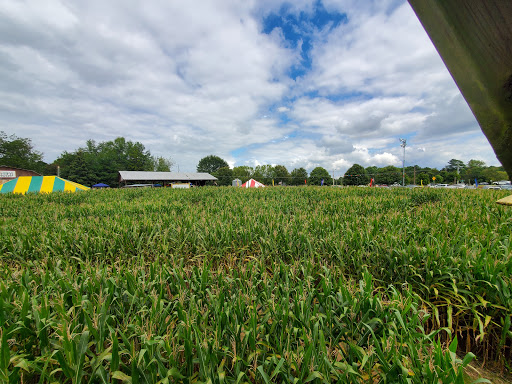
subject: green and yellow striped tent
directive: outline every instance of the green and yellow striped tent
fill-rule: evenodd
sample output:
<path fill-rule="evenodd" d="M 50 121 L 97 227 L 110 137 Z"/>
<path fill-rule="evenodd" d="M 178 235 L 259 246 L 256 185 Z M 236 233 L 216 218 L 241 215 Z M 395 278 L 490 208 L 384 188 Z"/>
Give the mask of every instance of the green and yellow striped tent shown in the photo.
<path fill-rule="evenodd" d="M 0 186 L 0 193 L 16 193 L 23 194 L 32 192 L 35 193 L 48 193 L 60 191 L 71 192 L 90 190 L 90 188 L 77 183 L 54 176 L 21 176 L 17 178 L 1 185 Z"/>

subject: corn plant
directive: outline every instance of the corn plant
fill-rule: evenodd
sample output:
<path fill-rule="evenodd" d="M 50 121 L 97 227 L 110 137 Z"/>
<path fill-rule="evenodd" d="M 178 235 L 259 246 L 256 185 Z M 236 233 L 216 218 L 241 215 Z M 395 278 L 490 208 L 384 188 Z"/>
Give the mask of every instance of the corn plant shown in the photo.
<path fill-rule="evenodd" d="M 499 191 L 338 189 L 302 187 L 249 190 L 226 188 L 91 191 L 83 194 L 4 196 L 0 199 L 0 324 L 1 328 L 0 377 L 5 382 L 130 382 L 134 383 L 209 382 L 230 383 L 265 382 L 462 382 L 462 369 L 475 355 L 483 361 L 492 361 L 511 371 L 512 269 L 510 235 L 512 211 L 492 203 L 503 194 Z"/>

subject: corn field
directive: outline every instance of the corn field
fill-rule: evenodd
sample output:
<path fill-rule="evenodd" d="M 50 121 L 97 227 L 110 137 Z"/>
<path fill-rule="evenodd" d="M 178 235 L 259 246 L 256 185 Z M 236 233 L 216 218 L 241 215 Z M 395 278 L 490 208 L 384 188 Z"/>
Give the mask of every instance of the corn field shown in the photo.
<path fill-rule="evenodd" d="M 4 195 L 0 199 L 0 383 L 444 383 L 464 383 L 463 369 L 472 359 L 512 373 L 512 209 L 494 204 L 506 191 L 344 188 L 312 187 L 248 189 L 206 187 L 188 190 L 157 189 L 99 190 L 73 194 L 27 195 Z"/>

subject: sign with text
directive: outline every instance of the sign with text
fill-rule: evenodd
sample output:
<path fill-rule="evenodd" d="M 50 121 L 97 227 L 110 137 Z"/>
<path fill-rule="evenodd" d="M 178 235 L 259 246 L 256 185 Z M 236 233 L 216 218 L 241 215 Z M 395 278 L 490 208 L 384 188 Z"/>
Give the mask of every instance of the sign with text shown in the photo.
<path fill-rule="evenodd" d="M 16 178 L 16 171 L 0 171 L 0 178 Z"/>

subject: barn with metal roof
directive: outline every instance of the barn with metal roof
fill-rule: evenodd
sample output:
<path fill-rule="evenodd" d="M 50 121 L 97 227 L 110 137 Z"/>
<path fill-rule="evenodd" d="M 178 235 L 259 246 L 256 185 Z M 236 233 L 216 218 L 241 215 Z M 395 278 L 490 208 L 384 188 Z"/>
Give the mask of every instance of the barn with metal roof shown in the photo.
<path fill-rule="evenodd" d="M 119 180 L 120 184 L 125 185 L 132 184 L 132 183 L 167 184 L 182 182 L 189 183 L 199 186 L 204 185 L 209 181 L 215 182 L 218 179 L 208 173 L 194 173 L 172 172 L 158 172 L 136 171 L 119 171 Z"/>

